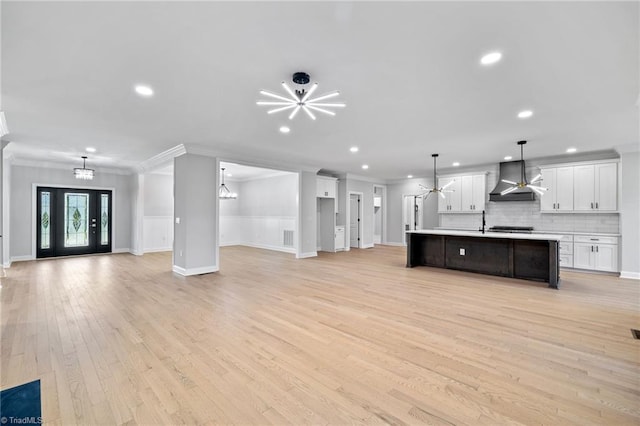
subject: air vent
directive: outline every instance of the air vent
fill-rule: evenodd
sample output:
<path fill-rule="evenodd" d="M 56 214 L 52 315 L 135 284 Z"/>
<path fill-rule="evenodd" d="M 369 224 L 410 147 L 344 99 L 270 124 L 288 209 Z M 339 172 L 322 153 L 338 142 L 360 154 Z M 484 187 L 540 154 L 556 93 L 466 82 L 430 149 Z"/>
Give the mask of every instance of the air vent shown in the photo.
<path fill-rule="evenodd" d="M 284 230 L 283 233 L 283 246 L 288 247 L 293 247 L 294 245 L 294 231 L 292 230 Z"/>
<path fill-rule="evenodd" d="M 631 329 L 631 332 L 634 338 L 640 340 L 640 330 L 635 329 Z"/>

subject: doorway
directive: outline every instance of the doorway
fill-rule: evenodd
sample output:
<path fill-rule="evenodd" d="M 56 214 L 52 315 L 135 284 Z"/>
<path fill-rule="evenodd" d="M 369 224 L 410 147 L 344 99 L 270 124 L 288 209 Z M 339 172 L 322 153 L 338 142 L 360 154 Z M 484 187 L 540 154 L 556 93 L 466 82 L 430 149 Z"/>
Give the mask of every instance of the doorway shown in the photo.
<path fill-rule="evenodd" d="M 112 252 L 112 190 L 96 190 L 73 188 L 38 187 L 36 193 L 37 201 L 36 224 L 36 257 L 39 258 Z"/>
<path fill-rule="evenodd" d="M 361 248 L 361 195 L 352 193 L 350 194 L 349 213 L 349 220 L 350 242 L 350 247 L 355 248 Z"/>
<path fill-rule="evenodd" d="M 423 229 L 423 197 L 416 195 L 403 195 L 403 231 L 416 230 Z"/>

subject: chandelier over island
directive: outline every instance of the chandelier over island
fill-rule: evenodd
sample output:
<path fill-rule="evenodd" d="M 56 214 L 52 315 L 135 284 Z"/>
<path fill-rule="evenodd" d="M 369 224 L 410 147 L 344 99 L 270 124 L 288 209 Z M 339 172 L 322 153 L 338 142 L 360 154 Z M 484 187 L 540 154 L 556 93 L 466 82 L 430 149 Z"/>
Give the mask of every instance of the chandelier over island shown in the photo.
<path fill-rule="evenodd" d="M 442 187 L 438 188 L 437 185 L 436 162 L 437 158 L 440 154 L 432 154 L 434 165 L 434 174 L 433 187 L 429 188 L 421 184 L 418 185 L 421 189 L 427 191 L 419 195 L 426 199 L 432 194 L 439 194 L 442 198 L 446 198 L 445 197 L 444 193 L 450 192 L 454 192 L 454 190 L 447 190 L 448 187 L 456 181 L 452 180 Z"/>

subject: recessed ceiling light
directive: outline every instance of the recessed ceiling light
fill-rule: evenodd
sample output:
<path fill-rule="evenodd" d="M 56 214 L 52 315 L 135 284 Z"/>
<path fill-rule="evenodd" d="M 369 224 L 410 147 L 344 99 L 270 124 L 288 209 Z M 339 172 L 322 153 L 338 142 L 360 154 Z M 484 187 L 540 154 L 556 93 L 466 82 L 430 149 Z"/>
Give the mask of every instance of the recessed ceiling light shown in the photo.
<path fill-rule="evenodd" d="M 136 85 L 134 89 L 137 94 L 143 97 L 149 97 L 153 96 L 154 92 L 152 88 L 150 86 L 144 85 Z"/>
<path fill-rule="evenodd" d="M 505 156 L 504 159 L 505 160 L 507 161 L 512 160 L 512 156 Z"/>
<path fill-rule="evenodd" d="M 461 164 L 458 162 L 454 162 L 451 164 L 455 167 L 459 166 Z"/>
<path fill-rule="evenodd" d="M 93 153 L 97 152 L 96 151 L 96 148 L 92 147 L 86 147 L 86 152 Z"/>
<path fill-rule="evenodd" d="M 578 150 L 576 148 L 572 147 L 570 148 L 569 148 L 565 151 L 568 153 L 574 153 Z"/>
<path fill-rule="evenodd" d="M 290 132 L 290 128 L 286 126 L 281 126 L 279 129 L 280 132 L 283 133 L 288 133 Z"/>
<path fill-rule="evenodd" d="M 534 113 L 530 110 L 524 110 L 520 112 L 519 112 L 517 116 L 522 119 L 526 118 L 530 118 L 533 114 Z"/>
<path fill-rule="evenodd" d="M 350 152 L 355 153 L 359 151 L 359 148 L 356 146 L 354 146 L 350 148 Z"/>
<path fill-rule="evenodd" d="M 412 177 L 413 179 L 413 175 L 407 175 L 407 178 L 411 179 Z"/>
<path fill-rule="evenodd" d="M 363 166 L 362 164 L 362 169 L 366 169 L 365 170 L 369 168 L 370 167 L 366 164 L 364 164 Z"/>
<path fill-rule="evenodd" d="M 496 63 L 501 60 L 502 56 L 502 53 L 498 52 L 492 52 L 483 56 L 480 61 L 482 65 L 490 65 Z"/>

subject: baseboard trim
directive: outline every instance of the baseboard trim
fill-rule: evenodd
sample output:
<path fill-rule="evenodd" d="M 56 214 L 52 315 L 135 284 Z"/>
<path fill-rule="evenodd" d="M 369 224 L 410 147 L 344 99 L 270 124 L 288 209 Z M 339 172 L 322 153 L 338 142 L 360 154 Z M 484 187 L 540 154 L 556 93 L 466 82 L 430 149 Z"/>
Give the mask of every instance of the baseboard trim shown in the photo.
<path fill-rule="evenodd" d="M 633 272 L 625 271 L 621 271 L 620 274 L 620 278 L 640 280 L 640 272 Z"/>
<path fill-rule="evenodd" d="M 183 276 L 187 276 L 198 275 L 217 272 L 220 270 L 217 266 L 210 266 L 195 268 L 183 268 L 173 264 L 172 268 L 173 272 Z"/>
<path fill-rule="evenodd" d="M 295 254 L 296 252 L 295 248 L 289 248 L 277 246 L 266 245 L 250 243 L 243 243 L 245 244 L 241 244 L 241 245 L 249 247 L 263 249 L 270 250 Z"/>
<path fill-rule="evenodd" d="M 220 243 L 219 247 L 235 246 L 244 245 L 242 242 L 238 241 L 233 241 L 235 242 L 230 242 Z"/>
<path fill-rule="evenodd" d="M 374 248 L 374 244 L 373 243 L 371 244 L 363 244 L 361 248 L 366 249 L 370 248 Z"/>
<path fill-rule="evenodd" d="M 24 255 L 22 256 L 12 256 L 9 263 L 11 264 L 13 262 L 28 261 L 35 260 L 35 257 L 31 255 Z"/>
<path fill-rule="evenodd" d="M 136 254 L 129 248 L 115 248 L 117 249 L 112 249 L 111 253 L 127 253 Z"/>
<path fill-rule="evenodd" d="M 172 251 L 172 247 L 166 247 L 164 248 L 158 248 L 144 249 L 144 252 L 142 253 L 146 253 L 165 252 Z"/>
<path fill-rule="evenodd" d="M 381 245 L 394 246 L 402 247 L 406 247 L 407 246 L 403 243 L 393 242 L 384 242 L 386 243 L 381 243 Z"/>
<path fill-rule="evenodd" d="M 9 268 L 11 267 L 11 263 L 13 262 L 9 261 L 3 264 L 3 268 Z"/>
<path fill-rule="evenodd" d="M 313 251 L 315 252 L 311 252 L 301 253 L 296 255 L 296 258 L 301 259 L 315 257 L 317 257 L 317 252 Z"/>

